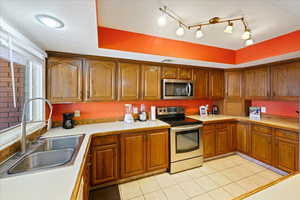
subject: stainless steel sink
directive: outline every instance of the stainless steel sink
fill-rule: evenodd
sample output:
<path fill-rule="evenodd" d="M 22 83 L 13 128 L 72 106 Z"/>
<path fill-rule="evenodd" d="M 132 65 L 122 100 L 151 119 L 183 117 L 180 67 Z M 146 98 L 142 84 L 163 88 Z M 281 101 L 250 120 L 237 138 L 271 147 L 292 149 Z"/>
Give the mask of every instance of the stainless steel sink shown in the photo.
<path fill-rule="evenodd" d="M 11 167 L 8 171 L 9 174 L 21 173 L 22 172 L 41 169 L 48 168 L 50 168 L 63 165 L 70 161 L 74 152 L 74 149 L 70 148 L 66 149 L 54 150 L 49 151 L 39 152 L 37 152 L 30 154 L 26 156 L 22 159 L 18 161 L 15 165 Z"/>
<path fill-rule="evenodd" d="M 48 170 L 57 167 L 61 167 L 71 165 L 73 164 L 75 160 L 81 146 L 82 142 L 84 138 L 84 135 L 74 135 L 70 136 L 58 137 L 46 138 L 42 138 L 30 145 L 26 154 L 22 154 L 18 153 L 16 154 L 0 165 L 0 178 L 3 177 L 20 175 L 26 173 L 31 173 L 35 171 Z"/>
<path fill-rule="evenodd" d="M 82 141 L 82 137 L 80 136 L 68 136 L 64 137 L 60 137 L 46 138 L 44 139 L 44 143 L 38 147 L 36 151 L 46 151 L 63 149 L 72 148 L 76 148 L 76 146 L 80 145 Z"/>

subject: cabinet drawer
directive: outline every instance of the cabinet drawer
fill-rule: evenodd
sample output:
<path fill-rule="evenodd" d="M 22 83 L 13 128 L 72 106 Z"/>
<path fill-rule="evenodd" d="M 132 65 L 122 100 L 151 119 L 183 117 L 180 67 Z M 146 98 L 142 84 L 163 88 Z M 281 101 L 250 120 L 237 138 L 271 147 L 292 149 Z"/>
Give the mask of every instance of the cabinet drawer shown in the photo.
<path fill-rule="evenodd" d="M 219 123 L 221 124 L 216 124 L 216 128 L 219 129 L 226 129 L 227 128 L 227 124 L 223 123 Z"/>
<path fill-rule="evenodd" d="M 268 127 L 256 125 L 252 125 L 252 130 L 259 132 L 268 134 L 272 134 L 272 129 Z"/>
<path fill-rule="evenodd" d="M 210 130 L 214 130 L 215 129 L 215 125 L 204 125 L 203 127 L 203 131 Z"/>
<path fill-rule="evenodd" d="M 104 136 L 94 137 L 92 143 L 93 146 L 100 146 L 105 145 L 116 144 L 118 140 L 118 139 L 117 135 L 110 135 L 108 136 Z"/>
<path fill-rule="evenodd" d="M 284 130 L 278 129 L 277 128 L 275 132 L 276 136 L 280 137 L 284 137 L 284 138 L 298 141 L 298 133 Z"/>

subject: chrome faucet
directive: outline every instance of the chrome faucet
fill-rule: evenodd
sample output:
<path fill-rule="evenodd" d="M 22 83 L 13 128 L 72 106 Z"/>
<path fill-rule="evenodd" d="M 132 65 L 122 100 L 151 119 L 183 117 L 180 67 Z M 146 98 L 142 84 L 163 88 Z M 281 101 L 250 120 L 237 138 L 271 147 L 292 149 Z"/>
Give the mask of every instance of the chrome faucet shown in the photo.
<path fill-rule="evenodd" d="M 26 144 L 27 146 L 26 137 L 26 124 L 29 123 L 42 122 L 46 122 L 47 126 L 47 130 L 48 132 L 51 128 L 52 122 L 51 117 L 52 119 L 52 113 L 53 107 L 50 101 L 44 98 L 40 98 L 42 97 L 38 98 L 33 98 L 29 99 L 24 103 L 22 116 L 21 129 L 21 154 L 25 154 L 26 152 Z M 49 115 L 48 120 L 36 121 L 26 121 L 26 115 L 27 107 L 31 101 L 35 101 L 33 100 L 41 100 L 47 103 L 50 109 L 50 111 Z"/>

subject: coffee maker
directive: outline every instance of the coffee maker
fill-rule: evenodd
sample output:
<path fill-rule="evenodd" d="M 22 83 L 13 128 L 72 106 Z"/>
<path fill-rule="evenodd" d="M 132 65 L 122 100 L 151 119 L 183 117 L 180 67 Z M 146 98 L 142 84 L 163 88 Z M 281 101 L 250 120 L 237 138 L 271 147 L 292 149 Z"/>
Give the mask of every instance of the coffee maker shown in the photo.
<path fill-rule="evenodd" d="M 63 128 L 68 129 L 74 128 L 75 122 L 73 119 L 74 115 L 74 113 L 72 112 L 68 113 L 63 113 Z"/>

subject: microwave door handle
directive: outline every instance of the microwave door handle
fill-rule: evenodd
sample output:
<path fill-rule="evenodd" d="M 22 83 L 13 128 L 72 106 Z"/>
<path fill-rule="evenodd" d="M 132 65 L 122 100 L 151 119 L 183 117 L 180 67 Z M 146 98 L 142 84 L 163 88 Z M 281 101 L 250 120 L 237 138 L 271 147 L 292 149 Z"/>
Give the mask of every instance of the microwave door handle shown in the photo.
<path fill-rule="evenodd" d="M 188 96 L 191 96 L 191 83 L 188 83 Z"/>

